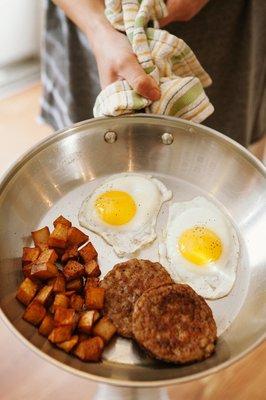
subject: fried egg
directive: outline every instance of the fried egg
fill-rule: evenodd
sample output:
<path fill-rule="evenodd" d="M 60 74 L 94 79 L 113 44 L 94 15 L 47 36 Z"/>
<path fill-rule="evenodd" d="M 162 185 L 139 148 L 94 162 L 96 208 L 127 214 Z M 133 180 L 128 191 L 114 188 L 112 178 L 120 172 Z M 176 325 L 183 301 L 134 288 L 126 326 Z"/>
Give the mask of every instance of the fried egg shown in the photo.
<path fill-rule="evenodd" d="M 163 203 L 172 197 L 172 192 L 166 188 L 162 182 L 149 175 L 143 175 L 135 173 L 113 175 L 84 200 L 79 213 L 79 221 L 82 226 L 87 228 L 100 235 L 112 246 L 118 256 L 131 255 L 145 245 L 153 241 L 156 237 L 155 227 L 158 213 Z"/>
<path fill-rule="evenodd" d="M 222 213 L 220 209 L 204 197 L 197 197 L 190 201 L 177 203 L 173 203 L 169 208 L 169 213 L 167 227 L 163 234 L 163 238 L 159 246 L 159 254 L 161 263 L 165 266 L 175 281 L 189 284 L 198 294 L 207 299 L 214 299 L 222 297 L 228 294 L 234 285 L 239 255 L 239 242 L 235 229 L 227 217 Z"/>

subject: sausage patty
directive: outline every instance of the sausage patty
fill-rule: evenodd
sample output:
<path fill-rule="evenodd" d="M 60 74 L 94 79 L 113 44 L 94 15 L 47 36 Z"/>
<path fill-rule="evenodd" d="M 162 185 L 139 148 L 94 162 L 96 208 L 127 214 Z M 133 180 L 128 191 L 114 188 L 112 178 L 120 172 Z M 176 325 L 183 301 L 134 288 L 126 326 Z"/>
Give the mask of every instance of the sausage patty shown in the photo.
<path fill-rule="evenodd" d="M 213 352 L 217 334 L 216 325 L 210 308 L 202 297 L 201 297 L 191 288 L 187 285 L 181 284 L 170 284 L 151 289 L 142 294 L 135 304 L 132 321 L 132 326 L 135 339 L 143 348 L 156 358 L 164 361 L 176 363 L 184 363 L 202 360 L 210 356 Z"/>
<path fill-rule="evenodd" d="M 105 288 L 105 312 L 111 319 L 120 335 L 128 338 L 132 337 L 132 315 L 135 302 L 147 289 L 161 285 L 173 282 L 167 271 L 159 263 L 155 263 L 145 260 L 132 259 L 122 263 L 116 264 L 113 268 L 104 278 L 101 283 L 101 287 Z"/>

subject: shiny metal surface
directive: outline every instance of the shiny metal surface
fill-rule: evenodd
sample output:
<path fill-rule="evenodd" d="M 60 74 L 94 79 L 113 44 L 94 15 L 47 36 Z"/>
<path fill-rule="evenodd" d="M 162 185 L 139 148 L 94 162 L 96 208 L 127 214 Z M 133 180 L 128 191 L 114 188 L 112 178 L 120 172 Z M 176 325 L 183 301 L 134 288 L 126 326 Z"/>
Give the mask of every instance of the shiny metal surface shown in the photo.
<path fill-rule="evenodd" d="M 13 332 L 26 344 L 44 358 L 71 372 L 87 378 L 123 386 L 158 386 L 187 381 L 207 375 L 231 364 L 259 344 L 265 336 L 266 295 L 265 291 L 266 173 L 262 164 L 243 148 L 224 136 L 203 126 L 172 118 L 138 115 L 115 118 L 97 119 L 78 124 L 45 140 L 22 157 L 0 183 L 0 300 L 2 317 Z M 160 179 L 173 190 L 175 200 L 182 201 L 200 194 L 206 196 L 223 208 L 238 230 L 241 243 L 241 257 L 235 287 L 226 298 L 209 303 L 214 312 L 220 334 L 216 354 L 204 362 L 181 367 L 168 365 L 152 361 L 146 357 L 128 341 L 119 340 L 106 351 L 103 364 L 85 364 L 52 346 L 42 337 L 38 335 L 36 329 L 21 319 L 23 308 L 15 299 L 16 289 L 22 278 L 20 263 L 21 247 L 31 243 L 29 232 L 44 223 L 51 224 L 55 216 L 61 213 L 77 223 L 77 213 L 83 198 L 108 175 L 126 171 L 139 171 L 152 174 Z M 116 260 L 111 248 L 103 243 L 100 238 L 90 235 L 92 239 L 102 251 L 100 261 L 104 274 Z M 149 249 L 144 251 L 141 256 L 157 259 L 156 243 Z M 104 138 L 107 131 L 115 131 L 118 140 L 108 144 Z M 166 132 L 174 137 L 173 144 L 163 145 L 162 136 Z M 165 224 L 167 213 L 167 204 L 159 219 L 159 229 Z"/>

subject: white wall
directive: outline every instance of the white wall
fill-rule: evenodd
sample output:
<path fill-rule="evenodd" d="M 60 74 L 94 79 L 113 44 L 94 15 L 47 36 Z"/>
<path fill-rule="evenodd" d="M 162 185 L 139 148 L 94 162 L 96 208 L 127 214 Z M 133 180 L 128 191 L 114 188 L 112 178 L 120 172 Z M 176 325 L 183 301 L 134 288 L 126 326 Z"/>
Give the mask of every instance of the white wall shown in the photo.
<path fill-rule="evenodd" d="M 19 60 L 39 53 L 40 44 L 41 8 L 42 0 L 0 0 L 0 67 L 11 62 L 19 61 Z"/>

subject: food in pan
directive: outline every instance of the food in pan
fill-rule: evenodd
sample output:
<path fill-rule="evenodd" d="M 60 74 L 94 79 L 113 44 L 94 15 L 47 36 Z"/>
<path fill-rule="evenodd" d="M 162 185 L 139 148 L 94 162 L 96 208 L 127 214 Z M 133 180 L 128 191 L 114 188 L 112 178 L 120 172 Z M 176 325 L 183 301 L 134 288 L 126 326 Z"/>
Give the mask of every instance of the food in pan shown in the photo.
<path fill-rule="evenodd" d="M 212 203 L 205 198 L 201 197 L 197 197 L 191 201 L 175 203 L 169 207 L 169 214 L 167 226 L 164 233 L 164 240 L 159 246 L 160 260 L 175 281 L 189 284 L 197 293 L 205 298 L 212 299 L 216 299 L 224 296 L 228 294 L 232 288 L 236 278 L 236 272 L 239 254 L 239 244 L 236 232 L 234 228 L 226 216 Z"/>
<path fill-rule="evenodd" d="M 26 307 L 22 319 L 37 327 L 40 334 L 48 338 L 51 343 L 66 352 L 75 355 L 83 361 L 100 362 L 104 348 L 116 334 L 133 339 L 152 356 L 166 362 L 183 363 L 202 360 L 213 354 L 216 337 L 216 326 L 210 309 L 203 298 L 199 296 L 187 285 L 175 284 L 169 274 L 160 264 L 146 260 L 133 259 L 118 264 L 100 281 L 99 277 L 101 273 L 97 259 L 98 253 L 86 235 L 61 216 L 54 221 L 54 228 L 51 233 L 47 226 L 32 233 L 35 247 L 23 248 L 22 269 L 25 278 L 18 289 L 16 297 Z"/>
<path fill-rule="evenodd" d="M 217 332 L 216 331 L 216 325 L 211 310 L 203 298 L 196 294 L 194 290 L 187 285 L 181 284 L 168 284 L 156 288 L 152 288 L 142 294 L 135 303 L 132 321 L 132 327 L 135 340 L 151 355 L 156 358 L 165 361 L 175 363 L 184 363 L 203 360 L 211 355 L 214 351 Z"/>
<path fill-rule="evenodd" d="M 168 283 L 172 283 L 172 279 L 166 270 L 158 263 L 154 263 L 150 261 L 146 260 L 131 259 L 131 260 L 115 265 L 111 271 L 105 276 L 101 282 L 101 287 L 105 289 L 105 303 L 104 308 L 105 312 L 110 318 L 116 327 L 117 331 L 120 335 L 128 338 L 132 337 L 132 315 L 135 301 L 148 289 Z"/>
<path fill-rule="evenodd" d="M 50 342 L 68 353 L 71 352 L 84 361 L 99 361 L 105 345 L 109 342 L 116 332 L 115 326 L 107 316 L 103 316 L 105 290 L 99 286 L 99 276 L 101 272 L 97 260 L 97 252 L 92 244 L 88 240 L 88 236 L 77 228 L 72 226 L 71 222 L 61 216 L 54 221 L 54 228 L 51 233 L 48 226 L 31 233 L 36 247 L 23 247 L 22 270 L 25 278 L 18 289 L 16 297 L 26 308 L 23 315 L 24 320 L 38 327 L 40 334 L 48 338 Z"/>
<path fill-rule="evenodd" d="M 116 253 L 120 256 L 132 254 L 148 243 L 152 242 L 156 237 L 155 227 L 158 214 L 163 203 L 171 198 L 172 192 L 167 189 L 162 182 L 148 175 L 143 175 L 134 173 L 128 174 L 115 175 L 103 182 L 104 183 L 85 199 L 79 213 L 79 221 L 81 225 L 95 232 L 103 237 L 114 249 Z"/>

